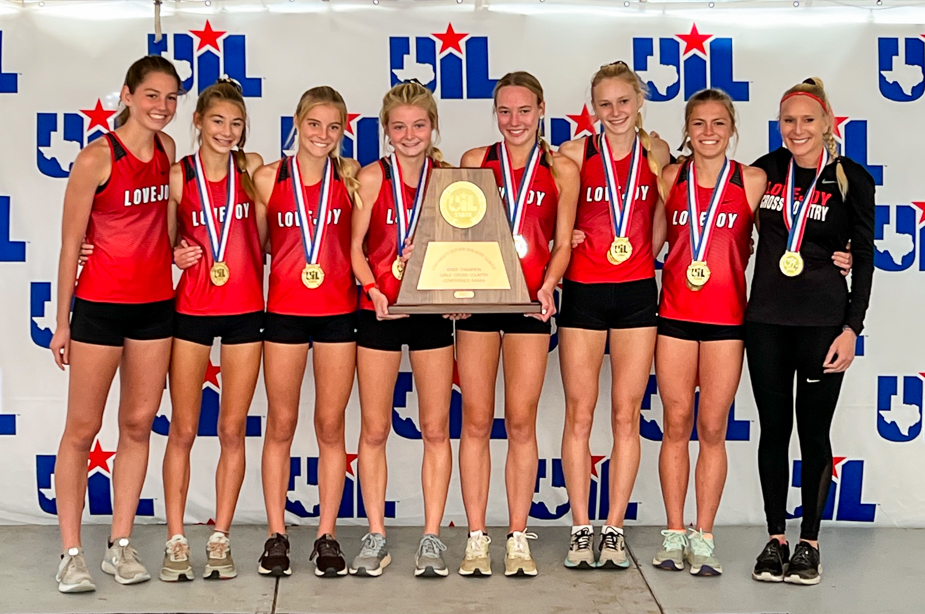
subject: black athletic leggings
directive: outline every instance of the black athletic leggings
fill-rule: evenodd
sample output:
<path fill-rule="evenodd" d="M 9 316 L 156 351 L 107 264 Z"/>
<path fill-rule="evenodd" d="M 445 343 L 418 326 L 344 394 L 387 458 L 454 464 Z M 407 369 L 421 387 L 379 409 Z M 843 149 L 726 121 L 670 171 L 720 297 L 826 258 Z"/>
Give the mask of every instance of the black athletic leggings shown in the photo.
<path fill-rule="evenodd" d="M 746 322 L 746 348 L 750 377 L 758 411 L 761 430 L 758 452 L 758 464 L 769 534 L 785 534 L 786 506 L 790 478 L 789 450 L 795 412 L 802 459 L 802 510 L 801 539 L 818 540 L 820 524 L 832 479 L 832 453 L 830 441 L 830 429 L 844 374 L 823 374 L 823 363 L 831 344 L 841 332 L 841 327 L 791 326 Z M 795 373 L 797 378 L 795 405 L 793 395 Z"/>

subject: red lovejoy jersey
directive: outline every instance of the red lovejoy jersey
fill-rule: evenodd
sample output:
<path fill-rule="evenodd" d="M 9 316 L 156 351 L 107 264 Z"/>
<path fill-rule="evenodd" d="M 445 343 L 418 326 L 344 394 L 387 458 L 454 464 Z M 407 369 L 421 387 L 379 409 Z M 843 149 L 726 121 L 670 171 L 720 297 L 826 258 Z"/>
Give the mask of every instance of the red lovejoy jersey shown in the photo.
<path fill-rule="evenodd" d="M 236 170 L 232 179 L 235 183 L 234 206 L 227 218 L 225 211 L 228 177 L 216 182 L 207 181 L 217 233 L 220 240 L 224 224 L 231 223 L 224 259 L 229 271 L 229 280 L 220 287 L 210 281 L 210 272 L 214 259 L 194 168 L 195 161 L 192 155 L 181 159 L 184 180 L 183 191 L 177 212 L 179 237 L 187 240 L 190 245 L 200 245 L 204 256 L 191 267 L 183 271 L 176 292 L 176 310 L 180 313 L 199 316 L 216 316 L 244 314 L 263 310 L 263 256 L 260 244 L 253 201 L 243 188 L 240 171 Z"/>
<path fill-rule="evenodd" d="M 321 316 L 342 315 L 356 311 L 357 289 L 350 258 L 350 245 L 352 204 L 345 187 L 335 168 L 331 188 L 327 220 L 316 219 L 322 182 L 302 187 L 307 214 L 312 223 L 309 233 L 310 240 L 314 235 L 315 224 L 325 223 L 318 262 L 324 273 L 324 280 L 318 288 L 310 289 L 302 283 L 302 272 L 307 263 L 303 246 L 300 223 L 290 171 L 290 157 L 280 160 L 275 185 L 268 204 L 268 225 L 271 248 L 271 257 L 267 311 L 274 314 L 304 316 Z"/>
<path fill-rule="evenodd" d="M 666 318 L 715 325 L 743 325 L 746 302 L 746 287 L 745 270 L 750 254 L 749 242 L 753 224 L 753 213 L 746 196 L 741 163 L 730 161 L 733 166 L 729 183 L 713 224 L 712 235 L 705 258 L 710 270 L 710 280 L 698 291 L 691 291 L 686 284 L 688 267 L 692 260 L 690 244 L 687 185 L 691 160 L 682 166 L 666 204 L 668 222 L 667 237 L 669 248 L 662 274 L 662 291 L 659 315 Z M 701 222 L 706 213 L 713 190 L 697 186 L 697 197 Z"/>
<path fill-rule="evenodd" d="M 540 161 L 528 190 L 522 224 L 522 234 L 527 243 L 528 249 L 526 255 L 520 258 L 526 284 L 532 300 L 537 300 L 537 293 L 543 282 L 546 268 L 550 258 L 550 243 L 554 239 L 558 202 L 558 189 L 545 156 L 541 153 Z M 501 167 L 501 143 L 496 143 L 488 148 L 481 164 L 481 168 L 488 168 L 493 171 L 500 191 L 504 183 Z M 518 187 L 525 169 L 514 169 L 513 184 Z M 506 204 L 502 193 L 502 201 Z"/>
<path fill-rule="evenodd" d="M 398 231 L 393 190 L 393 177 L 389 158 L 385 157 L 379 160 L 383 175 L 380 190 L 372 209 L 370 222 L 366 238 L 367 254 L 368 262 L 380 291 L 387 297 L 389 305 L 395 304 L 402 283 L 392 273 L 392 266 L 398 255 Z M 402 184 L 403 196 L 407 217 L 412 214 L 417 188 Z M 374 310 L 373 303 L 363 294 L 360 299 L 360 309 Z M 424 179 L 425 185 L 420 187 L 425 188 L 428 177 Z"/>
<path fill-rule="evenodd" d="M 585 241 L 572 250 L 570 264 L 563 278 L 576 282 L 589 284 L 606 283 L 620 283 L 655 277 L 655 272 L 652 251 L 652 231 L 654 212 L 659 199 L 657 178 L 650 169 L 648 163 L 648 152 L 643 150 L 640 173 L 627 234 L 632 246 L 632 253 L 629 259 L 617 265 L 611 264 L 606 257 L 615 236 L 610 210 L 609 196 L 598 137 L 588 137 L 586 141 L 575 227 L 585 233 Z M 627 185 L 632 152 L 623 158 L 613 162 L 621 190 Z"/>
<path fill-rule="evenodd" d="M 98 188 L 94 197 L 85 239 L 94 246 L 93 254 L 79 273 L 75 294 L 78 298 L 96 302 L 139 304 L 173 299 L 172 256 L 167 227 L 170 162 L 157 134 L 154 138 L 154 155 L 149 162 L 141 162 L 124 146 L 114 132 L 105 134 L 111 150 L 112 164 L 110 176 L 106 183 Z"/>

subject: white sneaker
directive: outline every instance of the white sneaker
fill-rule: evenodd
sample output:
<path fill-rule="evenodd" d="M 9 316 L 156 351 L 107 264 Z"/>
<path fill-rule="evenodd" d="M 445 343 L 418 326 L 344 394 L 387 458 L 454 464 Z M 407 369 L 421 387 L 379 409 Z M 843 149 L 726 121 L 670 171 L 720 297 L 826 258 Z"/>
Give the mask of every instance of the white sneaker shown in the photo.
<path fill-rule="evenodd" d="M 138 583 L 150 580 L 150 576 L 144 565 L 137 559 L 137 551 L 130 545 L 130 538 L 119 538 L 107 551 L 106 555 L 101 564 L 102 570 L 106 573 L 114 576 L 117 582 L 124 585 Z"/>
<path fill-rule="evenodd" d="M 564 564 L 566 568 L 588 570 L 596 567 L 596 563 L 593 550 L 593 528 L 589 526 L 574 527 L 570 535 L 570 546 Z"/>
<path fill-rule="evenodd" d="M 86 565 L 82 548 L 72 547 L 62 557 L 55 578 L 58 583 L 58 590 L 63 593 L 95 592 L 96 588 Z"/>
<path fill-rule="evenodd" d="M 237 576 L 237 572 L 231 554 L 230 538 L 222 532 L 216 531 L 210 537 L 206 545 L 207 561 L 203 575 L 203 579 L 230 579 Z"/>
<path fill-rule="evenodd" d="M 180 534 L 173 536 L 170 540 L 166 542 L 165 551 L 162 567 L 159 574 L 159 579 L 166 582 L 170 582 L 189 581 L 194 579 L 194 573 L 190 563 L 190 548 L 186 537 Z"/>
<path fill-rule="evenodd" d="M 535 562 L 531 554 L 528 539 L 537 539 L 537 535 L 526 531 L 522 532 L 515 531 L 507 540 L 506 548 L 505 567 L 505 576 L 512 576 L 519 575 L 534 576 L 538 574 Z"/>
<path fill-rule="evenodd" d="M 491 540 L 489 536 L 479 530 L 470 533 L 467 542 L 465 556 L 459 567 L 459 574 L 463 576 L 490 576 L 492 573 L 489 546 Z"/>

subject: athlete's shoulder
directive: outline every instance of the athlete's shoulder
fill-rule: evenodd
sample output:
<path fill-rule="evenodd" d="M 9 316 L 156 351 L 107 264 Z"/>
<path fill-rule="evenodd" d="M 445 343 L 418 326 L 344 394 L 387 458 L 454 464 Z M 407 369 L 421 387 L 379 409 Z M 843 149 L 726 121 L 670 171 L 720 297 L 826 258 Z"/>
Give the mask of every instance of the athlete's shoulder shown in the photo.
<path fill-rule="evenodd" d="M 383 173 L 382 166 L 379 160 L 376 160 L 360 168 L 357 174 L 357 178 L 363 186 L 380 185 L 384 177 Z"/>
<path fill-rule="evenodd" d="M 568 156 L 561 152 L 553 152 L 553 161 L 556 172 L 565 177 L 578 177 L 579 171 L 579 166 Z"/>
<path fill-rule="evenodd" d="M 586 146 L 586 141 L 587 137 L 581 137 L 567 141 L 559 146 L 558 152 L 574 162 L 577 163 L 582 160 Z"/>
<path fill-rule="evenodd" d="M 673 185 L 683 165 L 683 161 L 666 165 L 661 172 L 661 178 L 669 185 Z"/>
<path fill-rule="evenodd" d="M 762 190 L 763 190 L 767 182 L 767 174 L 765 170 L 756 165 L 751 166 L 739 163 L 741 168 L 746 187 L 753 186 L 760 186 Z"/>
<path fill-rule="evenodd" d="M 359 162 L 354 159 L 350 158 L 342 158 L 344 168 L 353 174 L 353 176 L 357 176 L 361 168 Z"/>
<path fill-rule="evenodd" d="M 75 159 L 71 172 L 71 175 L 84 173 L 100 177 L 101 180 L 109 173 L 112 157 L 111 148 L 106 138 L 100 138 L 95 140 L 82 149 Z"/>
<path fill-rule="evenodd" d="M 176 154 L 176 145 L 173 138 L 164 132 L 158 132 L 157 135 L 168 157 L 171 161 L 175 160 Z"/>
<path fill-rule="evenodd" d="M 670 163 L 671 157 L 670 148 L 667 142 L 660 138 L 652 138 L 651 153 L 655 158 L 659 165 L 664 167 Z"/>
<path fill-rule="evenodd" d="M 276 180 L 275 179 L 280 164 L 283 160 L 277 160 L 261 166 L 253 173 L 255 182 L 263 182 Z"/>
<path fill-rule="evenodd" d="M 475 168 L 480 166 L 487 152 L 491 146 L 483 146 L 481 147 L 477 147 L 469 150 L 464 153 L 461 159 L 460 166 L 462 168 Z"/>
<path fill-rule="evenodd" d="M 249 173 L 255 173 L 258 169 L 264 165 L 264 161 L 262 157 L 259 153 L 253 152 L 246 152 L 245 156 L 246 166 Z"/>
<path fill-rule="evenodd" d="M 871 186 L 875 186 L 875 181 L 873 177 L 864 166 L 848 157 L 843 156 L 839 156 L 836 160 L 841 163 L 847 177 L 850 183 L 860 183 L 867 184 Z"/>

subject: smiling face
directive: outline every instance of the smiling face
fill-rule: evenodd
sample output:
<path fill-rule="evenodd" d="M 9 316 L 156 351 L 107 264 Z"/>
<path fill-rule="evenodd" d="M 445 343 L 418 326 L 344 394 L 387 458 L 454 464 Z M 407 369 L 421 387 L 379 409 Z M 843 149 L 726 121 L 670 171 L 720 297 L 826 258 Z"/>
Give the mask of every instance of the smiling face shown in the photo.
<path fill-rule="evenodd" d="M 212 103 L 202 115 L 194 114 L 194 124 L 200 132 L 201 146 L 222 154 L 228 154 L 240 141 L 245 128 L 245 117 L 239 105 L 226 100 L 220 100 Z"/>
<path fill-rule="evenodd" d="M 498 92 L 495 105 L 498 123 L 498 128 L 508 145 L 515 146 L 524 145 L 536 140 L 539 122 L 545 111 L 545 102 L 539 102 L 536 93 L 523 86 L 512 85 L 503 87 Z"/>
<path fill-rule="evenodd" d="M 136 87 L 134 93 L 129 90 L 128 86 L 123 86 L 121 93 L 121 99 L 124 105 L 129 109 L 131 118 L 139 123 L 148 130 L 161 131 L 173 118 L 176 111 L 178 91 L 178 83 L 174 77 L 162 72 L 151 72 Z"/>
<path fill-rule="evenodd" d="M 344 132 L 344 127 L 342 114 L 338 108 L 330 104 L 318 104 L 309 110 L 298 125 L 299 149 L 305 151 L 314 157 L 321 158 L 328 156 L 339 144 Z"/>
<path fill-rule="evenodd" d="M 386 135 L 398 154 L 408 157 L 415 157 L 426 153 L 432 144 L 433 125 L 426 109 L 415 105 L 400 105 L 389 111 L 386 127 Z"/>
<path fill-rule="evenodd" d="M 818 102 L 805 95 L 797 95 L 786 99 L 781 105 L 779 126 L 783 141 L 787 148 L 796 157 L 817 157 L 822 155 L 822 150 L 825 146 L 823 137 L 832 127 L 832 117 L 826 113 Z"/>
<path fill-rule="evenodd" d="M 731 139 L 734 134 L 734 125 L 733 120 L 727 108 L 723 103 L 716 101 L 706 101 L 694 106 L 687 122 L 687 128 L 691 149 L 696 153 L 704 157 L 715 157 L 724 155 Z"/>
<path fill-rule="evenodd" d="M 637 93 L 631 84 L 620 78 L 605 78 L 592 88 L 592 101 L 595 114 L 607 133 L 614 136 L 622 136 L 635 129 L 636 118 L 642 106 L 644 99 L 641 93 Z"/>

